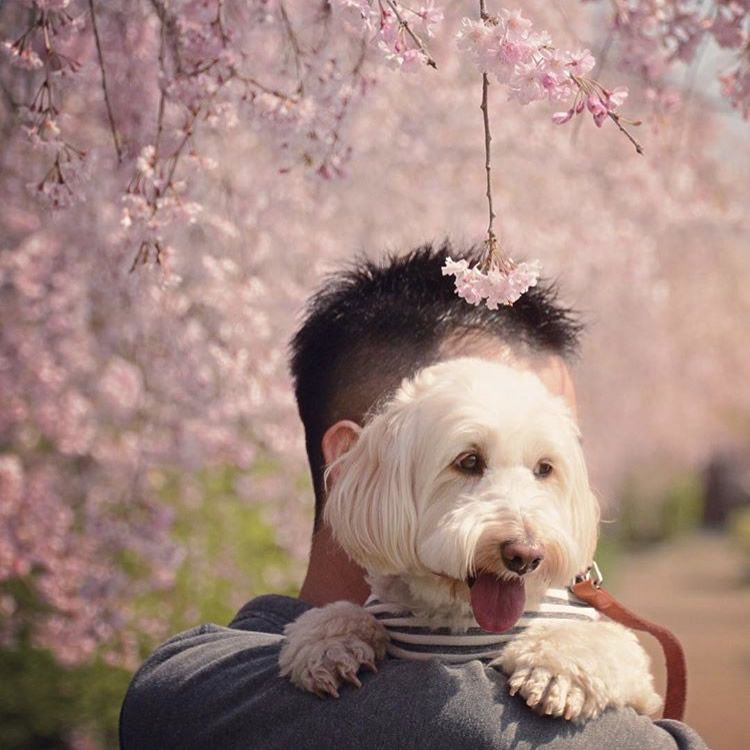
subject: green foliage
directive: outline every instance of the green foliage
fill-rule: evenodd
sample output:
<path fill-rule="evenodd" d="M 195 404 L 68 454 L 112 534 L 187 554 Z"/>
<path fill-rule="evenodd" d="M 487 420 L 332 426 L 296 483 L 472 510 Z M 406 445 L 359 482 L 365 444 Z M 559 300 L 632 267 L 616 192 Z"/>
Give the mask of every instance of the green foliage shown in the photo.
<path fill-rule="evenodd" d="M 176 506 L 176 498 L 184 497 L 186 493 L 176 491 L 175 476 L 166 480 L 161 490 L 165 501 L 177 507 L 173 535 L 186 549 L 186 558 L 179 570 L 174 588 L 170 592 L 170 631 L 177 631 L 190 627 L 197 622 L 227 623 L 244 601 L 255 595 L 271 592 L 286 594 L 296 594 L 293 568 L 286 554 L 275 541 L 274 531 L 264 519 L 264 507 L 260 504 L 250 504 L 237 499 L 235 487 L 240 474 L 235 467 L 224 466 L 204 471 L 199 477 L 200 501 Z M 255 467 L 253 474 L 260 481 L 282 469 L 265 460 Z M 146 611 L 158 609 L 164 597 L 157 592 L 145 601 Z"/>
<path fill-rule="evenodd" d="M 660 525 L 664 539 L 671 539 L 697 529 L 700 525 L 703 513 L 704 499 L 704 492 L 700 477 L 694 474 L 685 474 L 674 481 L 664 494 L 661 506 L 660 519 Z"/>
<path fill-rule="evenodd" d="M 130 676 L 126 670 L 114 668 L 99 661 L 79 668 L 67 669 L 59 665 L 49 653 L 24 643 L 16 650 L 0 651 L 0 673 L 4 677 L 0 682 L 0 746 L 5 750 L 49 750 L 66 747 L 66 737 L 75 730 L 85 728 L 103 749 L 117 747 L 117 722 L 119 710 Z"/>
<path fill-rule="evenodd" d="M 238 499 L 235 486 L 240 474 L 234 467 L 214 467 L 188 478 L 166 471 L 155 472 L 153 485 L 164 502 L 175 509 L 174 537 L 187 550 L 173 586 L 167 591 L 148 591 L 136 604 L 139 615 L 165 623 L 165 632 L 171 634 L 204 622 L 228 623 L 240 605 L 255 595 L 271 592 L 295 594 L 293 581 L 299 572 L 276 542 L 274 531 L 264 518 L 264 505 Z M 5 750 L 61 750 L 68 747 L 71 732 L 81 731 L 103 750 L 117 747 L 117 725 L 120 707 L 132 674 L 98 660 L 71 670 L 60 665 L 49 652 L 35 648 L 24 639 L 15 650 L 0 650 L 0 749 Z M 124 552 L 116 563 L 131 576 L 144 579 L 146 573 L 139 558 Z M 250 478 L 259 482 L 272 479 L 282 468 L 266 460 L 256 466 Z M 33 614 L 35 601 L 22 582 L 13 582 L 15 597 L 26 603 L 23 608 Z M 157 644 L 144 635 L 139 644 L 144 658 Z M 192 481 L 192 492 L 185 493 L 178 483 Z"/>
<path fill-rule="evenodd" d="M 595 559 L 608 585 L 611 583 L 612 579 L 617 573 L 618 567 L 623 550 L 621 541 L 618 539 L 617 535 L 608 529 L 605 529 L 600 536 L 595 555 Z"/>
<path fill-rule="evenodd" d="M 650 481 L 648 471 L 636 478 L 632 478 L 624 490 L 620 506 L 620 512 L 617 522 L 617 535 L 626 546 L 635 547 L 664 542 L 696 529 L 700 525 L 704 502 L 703 491 L 699 475 L 692 473 L 684 474 L 672 477 L 668 484 Z"/>
<path fill-rule="evenodd" d="M 746 582 L 750 583 L 750 507 L 744 507 L 735 511 L 732 515 L 730 521 L 730 536 L 735 546 L 740 550 L 743 555 L 745 564 L 744 577 Z"/>

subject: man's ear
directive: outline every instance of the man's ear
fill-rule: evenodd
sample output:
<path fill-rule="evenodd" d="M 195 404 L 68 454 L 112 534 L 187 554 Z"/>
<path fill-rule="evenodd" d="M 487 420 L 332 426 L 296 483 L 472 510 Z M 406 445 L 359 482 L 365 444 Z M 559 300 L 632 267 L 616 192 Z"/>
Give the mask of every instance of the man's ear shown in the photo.
<path fill-rule="evenodd" d="M 326 468 L 331 466 L 331 470 L 326 472 L 326 490 L 328 490 L 331 482 L 335 482 L 340 470 L 338 465 L 332 465 L 353 447 L 362 431 L 362 427 L 352 420 L 340 420 L 328 428 L 323 436 L 321 443 L 322 452 Z"/>

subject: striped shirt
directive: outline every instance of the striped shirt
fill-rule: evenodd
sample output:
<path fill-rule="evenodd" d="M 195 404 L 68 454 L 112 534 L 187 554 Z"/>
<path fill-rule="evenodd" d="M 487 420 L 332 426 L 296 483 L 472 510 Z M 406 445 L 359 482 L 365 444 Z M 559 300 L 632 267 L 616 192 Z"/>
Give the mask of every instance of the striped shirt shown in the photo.
<path fill-rule="evenodd" d="M 546 621 L 567 620 L 596 620 L 600 617 L 596 610 L 575 597 L 567 588 L 550 588 L 546 593 L 537 609 L 525 612 L 513 627 L 502 633 L 488 632 L 478 627 L 470 627 L 467 631 L 456 633 L 445 627 L 433 629 L 426 622 L 399 608 L 371 596 L 365 604 L 365 608 L 383 624 L 390 637 L 387 650 L 389 655 L 400 659 L 423 660 L 436 658 L 443 662 L 462 663 L 477 659 L 488 662 L 500 655 L 505 644 L 528 627 L 532 622 L 542 619 Z"/>

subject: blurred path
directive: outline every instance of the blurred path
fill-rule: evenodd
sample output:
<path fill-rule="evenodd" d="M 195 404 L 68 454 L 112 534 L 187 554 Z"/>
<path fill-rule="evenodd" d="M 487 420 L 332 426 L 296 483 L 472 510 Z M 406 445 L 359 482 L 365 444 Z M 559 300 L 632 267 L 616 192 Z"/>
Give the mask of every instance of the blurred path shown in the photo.
<path fill-rule="evenodd" d="M 747 567 L 725 536 L 716 534 L 700 534 L 645 552 L 626 555 L 618 562 L 615 580 L 610 582 L 610 588 L 625 604 L 644 616 L 670 628 L 681 640 L 686 652 L 688 665 L 688 700 L 686 721 L 702 735 L 712 750 L 740 750 L 750 747 L 750 587 L 741 583 Z M 653 660 L 659 693 L 664 694 L 664 669 L 660 648 L 651 638 L 644 636 L 643 641 Z"/>

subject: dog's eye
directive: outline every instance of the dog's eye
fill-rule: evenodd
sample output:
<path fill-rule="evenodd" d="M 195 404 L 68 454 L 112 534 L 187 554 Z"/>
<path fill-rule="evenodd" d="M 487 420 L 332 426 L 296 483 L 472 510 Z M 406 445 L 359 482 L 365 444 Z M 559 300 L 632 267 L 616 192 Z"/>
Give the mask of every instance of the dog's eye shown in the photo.
<path fill-rule="evenodd" d="M 471 451 L 458 456 L 454 462 L 454 467 L 463 473 L 474 475 L 481 475 L 484 471 L 486 467 L 485 463 L 481 455 L 475 451 Z"/>
<path fill-rule="evenodd" d="M 536 477 L 542 479 L 547 477 L 551 474 L 553 470 L 553 465 L 548 461 L 544 460 L 540 460 L 534 468 L 533 472 Z"/>

